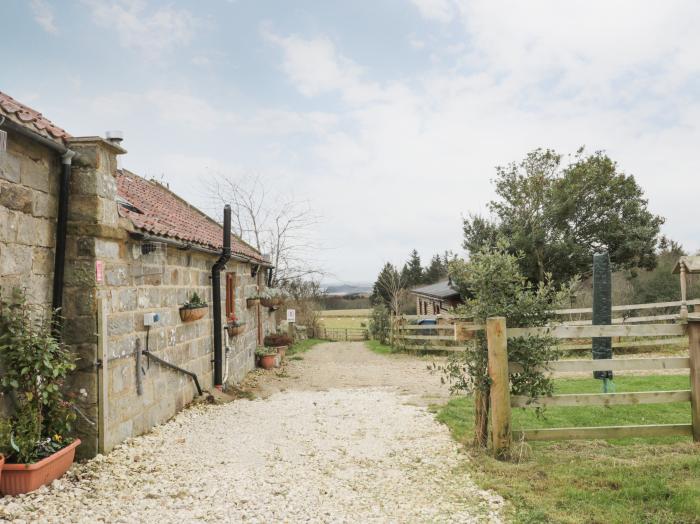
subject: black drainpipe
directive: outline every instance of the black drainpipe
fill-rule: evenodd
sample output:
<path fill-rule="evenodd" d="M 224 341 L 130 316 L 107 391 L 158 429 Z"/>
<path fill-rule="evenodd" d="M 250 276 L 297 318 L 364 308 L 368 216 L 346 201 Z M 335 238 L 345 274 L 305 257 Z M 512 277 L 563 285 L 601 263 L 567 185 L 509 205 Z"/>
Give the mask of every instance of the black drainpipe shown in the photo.
<path fill-rule="evenodd" d="M 227 204 L 224 208 L 223 243 L 223 249 L 219 258 L 212 267 L 212 288 L 213 304 L 214 326 L 214 379 L 215 387 L 221 387 L 223 380 L 223 353 L 222 340 L 223 328 L 222 324 L 220 272 L 231 257 L 231 207 Z"/>
<path fill-rule="evenodd" d="M 69 193 L 69 184 L 72 168 L 72 160 L 75 153 L 69 149 L 64 152 L 62 156 L 62 167 L 60 181 L 58 204 L 58 213 L 56 229 L 56 235 L 52 302 L 53 318 L 52 333 L 55 339 L 60 339 L 61 335 L 63 320 L 63 314 L 62 310 L 63 304 L 64 272 L 65 264 L 68 211 Z"/>

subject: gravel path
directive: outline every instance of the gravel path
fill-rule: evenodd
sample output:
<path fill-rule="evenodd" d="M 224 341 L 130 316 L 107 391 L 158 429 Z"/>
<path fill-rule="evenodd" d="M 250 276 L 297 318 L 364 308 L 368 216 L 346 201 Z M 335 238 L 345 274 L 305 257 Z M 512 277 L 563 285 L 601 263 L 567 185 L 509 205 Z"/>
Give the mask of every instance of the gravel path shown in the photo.
<path fill-rule="evenodd" d="M 391 387 L 331 389 L 327 391 L 300 388 L 274 392 L 280 378 L 272 371 L 257 379 L 268 397 L 219 405 L 199 405 L 185 411 L 147 435 L 129 441 L 110 454 L 73 467 L 67 476 L 48 487 L 23 497 L 6 497 L 0 501 L 0 518 L 16 522 L 364 522 L 499 522 L 500 498 L 475 487 L 469 477 L 467 457 L 459 452 L 446 430 L 427 410 L 409 403 Z M 306 354 L 303 361 L 295 362 L 295 372 L 303 373 L 322 351 L 347 350 L 339 345 L 324 345 Z M 324 374 L 324 368 L 315 368 L 312 374 Z M 382 357 L 391 368 L 392 357 Z M 360 355 L 365 348 L 354 348 Z"/>

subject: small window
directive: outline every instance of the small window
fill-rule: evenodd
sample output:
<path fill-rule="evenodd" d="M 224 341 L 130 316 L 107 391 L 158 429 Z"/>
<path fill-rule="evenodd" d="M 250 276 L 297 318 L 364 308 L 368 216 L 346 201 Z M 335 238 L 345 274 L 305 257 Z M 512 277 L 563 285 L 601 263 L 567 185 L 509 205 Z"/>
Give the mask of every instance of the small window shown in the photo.
<path fill-rule="evenodd" d="M 235 314 L 235 273 L 226 273 L 226 317 L 229 318 Z"/>

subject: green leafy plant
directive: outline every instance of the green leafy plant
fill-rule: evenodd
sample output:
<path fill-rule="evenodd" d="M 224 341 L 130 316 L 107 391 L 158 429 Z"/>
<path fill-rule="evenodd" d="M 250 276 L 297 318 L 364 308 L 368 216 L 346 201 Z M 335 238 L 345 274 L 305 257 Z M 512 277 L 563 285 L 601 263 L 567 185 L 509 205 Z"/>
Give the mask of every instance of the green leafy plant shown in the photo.
<path fill-rule="evenodd" d="M 391 329 L 391 320 L 388 308 L 383 304 L 377 304 L 372 310 L 369 325 L 369 331 L 372 338 L 379 341 L 383 346 L 389 341 Z"/>
<path fill-rule="evenodd" d="M 189 301 L 185 302 L 182 307 L 185 309 L 194 309 L 198 308 L 207 307 L 207 303 L 199 296 L 197 292 L 194 292 L 190 297 Z"/>
<path fill-rule="evenodd" d="M 255 352 L 255 356 L 257 357 L 261 357 L 271 355 L 275 355 L 277 354 L 276 350 L 271 348 L 265 347 L 258 347 Z"/>
<path fill-rule="evenodd" d="M 27 304 L 23 293 L 15 288 L 8 298 L 0 293 L 0 364 L 4 373 L 0 381 L 0 389 L 3 395 L 8 397 L 13 407 L 12 413 L 0 426 L 0 450 L 10 462 L 31 463 L 49 455 L 71 442 L 72 425 L 76 417 L 73 402 L 64 395 L 63 388 L 68 374 L 75 369 L 74 358 L 70 351 L 51 336 L 51 324 L 33 308 Z"/>
<path fill-rule="evenodd" d="M 568 286 L 557 288 L 548 278 L 536 285 L 530 284 L 520 269 L 520 255 L 512 255 L 504 241 L 500 241 L 496 247 L 488 248 L 474 254 L 469 262 L 459 260 L 450 264 L 450 275 L 465 301 L 457 310 L 457 315 L 472 318 L 476 324 L 484 324 L 489 317 L 506 316 L 508 327 L 530 327 L 543 326 L 552 321 L 554 316 L 552 312 L 568 295 Z M 441 370 L 452 391 L 461 391 L 474 394 L 476 418 L 475 425 L 475 445 L 486 446 L 488 431 L 488 414 L 490 381 L 488 373 L 488 351 L 485 331 L 478 331 L 474 340 L 469 343 L 465 352 L 453 355 L 444 366 L 435 366 Z M 553 383 L 542 370 L 543 362 L 557 359 L 556 340 L 545 336 L 532 336 L 508 339 L 508 360 L 522 365 L 522 371 L 511 375 L 511 393 L 518 395 L 537 396 L 551 395 Z"/>

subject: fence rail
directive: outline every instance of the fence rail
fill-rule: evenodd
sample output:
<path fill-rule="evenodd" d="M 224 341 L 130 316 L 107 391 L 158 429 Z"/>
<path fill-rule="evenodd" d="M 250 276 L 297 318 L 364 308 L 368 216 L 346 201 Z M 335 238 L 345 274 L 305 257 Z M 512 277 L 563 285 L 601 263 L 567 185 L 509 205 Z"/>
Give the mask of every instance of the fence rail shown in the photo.
<path fill-rule="evenodd" d="M 497 456 L 505 453 L 510 446 L 513 437 L 528 440 L 555 440 L 599 438 L 603 439 L 642 436 L 692 435 L 695 441 L 700 441 L 700 318 L 688 318 L 688 324 L 621 325 L 599 326 L 556 326 L 544 328 L 507 328 L 505 317 L 489 318 L 486 327 L 488 351 L 488 367 L 491 384 L 490 388 L 492 432 L 492 445 Z M 689 355 L 684 357 L 553 361 L 544 363 L 544 369 L 551 373 L 612 370 L 659 369 L 690 369 L 690 389 L 675 391 L 654 391 L 627 393 L 571 394 L 535 398 L 520 396 L 510 396 L 509 375 L 523 369 L 516 363 L 508 361 L 508 340 L 515 337 L 539 335 L 547 335 L 559 338 L 575 338 L 620 336 L 643 337 L 665 335 L 685 335 L 686 331 L 689 338 Z M 690 402 L 692 424 L 590 427 L 511 430 L 511 407 L 563 406 L 601 406 L 635 404 L 664 403 L 670 402 Z"/>

